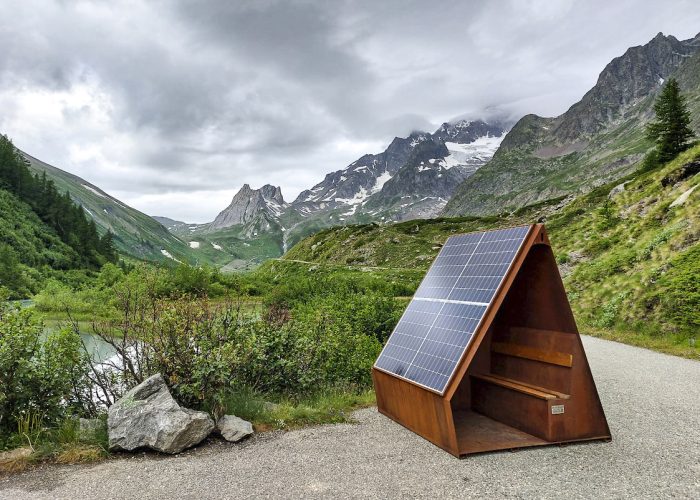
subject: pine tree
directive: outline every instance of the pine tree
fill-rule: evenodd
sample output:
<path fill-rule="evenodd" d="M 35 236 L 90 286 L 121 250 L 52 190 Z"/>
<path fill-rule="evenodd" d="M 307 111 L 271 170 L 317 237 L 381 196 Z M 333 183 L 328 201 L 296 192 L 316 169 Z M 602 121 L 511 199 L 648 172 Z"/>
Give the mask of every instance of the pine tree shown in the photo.
<path fill-rule="evenodd" d="M 679 85 L 676 79 L 670 77 L 653 106 L 657 119 L 647 126 L 647 137 L 655 142 L 660 163 L 666 163 L 690 146 L 690 139 L 695 136 L 689 126 L 690 122 L 690 115 L 685 102 L 685 97 L 681 94 Z"/>

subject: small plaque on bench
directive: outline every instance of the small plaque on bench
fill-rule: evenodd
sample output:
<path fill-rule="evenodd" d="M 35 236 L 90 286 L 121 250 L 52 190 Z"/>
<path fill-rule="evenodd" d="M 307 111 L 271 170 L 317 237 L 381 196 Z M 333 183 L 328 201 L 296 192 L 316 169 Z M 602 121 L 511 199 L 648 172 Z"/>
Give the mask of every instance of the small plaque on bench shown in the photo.
<path fill-rule="evenodd" d="M 565 411 L 564 405 L 553 405 L 551 408 L 551 414 L 554 415 L 564 414 L 564 409 Z"/>

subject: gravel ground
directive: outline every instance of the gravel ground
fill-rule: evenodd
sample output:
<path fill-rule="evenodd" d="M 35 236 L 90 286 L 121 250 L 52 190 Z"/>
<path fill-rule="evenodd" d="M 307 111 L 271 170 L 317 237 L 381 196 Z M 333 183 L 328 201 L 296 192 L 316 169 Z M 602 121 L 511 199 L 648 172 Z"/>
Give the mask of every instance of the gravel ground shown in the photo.
<path fill-rule="evenodd" d="M 583 339 L 613 435 L 612 442 L 598 442 L 483 454 L 458 460 L 369 408 L 356 413 L 357 424 L 331 425 L 284 433 L 266 433 L 239 444 L 212 443 L 174 458 L 149 454 L 120 458 L 89 466 L 46 466 L 29 472 L 0 479 L 0 499 L 39 498 L 92 499 L 103 498 L 304 498 L 505 497 L 528 498 L 631 498 L 700 497 L 700 363 L 594 338 Z"/>

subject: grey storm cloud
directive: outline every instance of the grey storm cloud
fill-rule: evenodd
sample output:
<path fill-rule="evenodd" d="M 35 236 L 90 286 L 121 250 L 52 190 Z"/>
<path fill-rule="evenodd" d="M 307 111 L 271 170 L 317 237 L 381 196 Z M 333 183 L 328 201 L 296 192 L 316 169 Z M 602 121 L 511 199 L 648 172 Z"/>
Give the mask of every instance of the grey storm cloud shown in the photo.
<path fill-rule="evenodd" d="M 700 30 L 700 11 L 693 1 L 509 1 L 271 1 L 132 1 L 4 0 L 0 32 L 0 130 L 28 152 L 87 179 L 146 212 L 199 221 L 211 219 L 241 185 L 280 184 L 287 199 L 322 179 L 326 172 L 342 168 L 364 153 L 380 151 L 394 136 L 431 128 L 456 117 L 516 119 L 529 112 L 547 115 L 560 114 L 592 86 L 605 63 L 631 46 L 645 43 L 660 31 L 686 39 Z"/>

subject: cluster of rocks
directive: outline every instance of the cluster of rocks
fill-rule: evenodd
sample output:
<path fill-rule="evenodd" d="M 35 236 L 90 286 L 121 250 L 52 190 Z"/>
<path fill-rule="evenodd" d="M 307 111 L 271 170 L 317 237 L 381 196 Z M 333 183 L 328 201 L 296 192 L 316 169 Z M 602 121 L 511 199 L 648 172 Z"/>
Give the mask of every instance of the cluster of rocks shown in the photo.
<path fill-rule="evenodd" d="M 215 430 L 227 441 L 238 441 L 254 432 L 251 423 L 232 415 L 225 415 L 215 422 L 208 413 L 181 407 L 174 399 L 160 374 L 156 374 L 130 390 L 109 409 L 107 423 L 110 450 L 132 451 L 141 448 L 148 448 L 165 453 L 176 454 L 199 443 Z"/>

